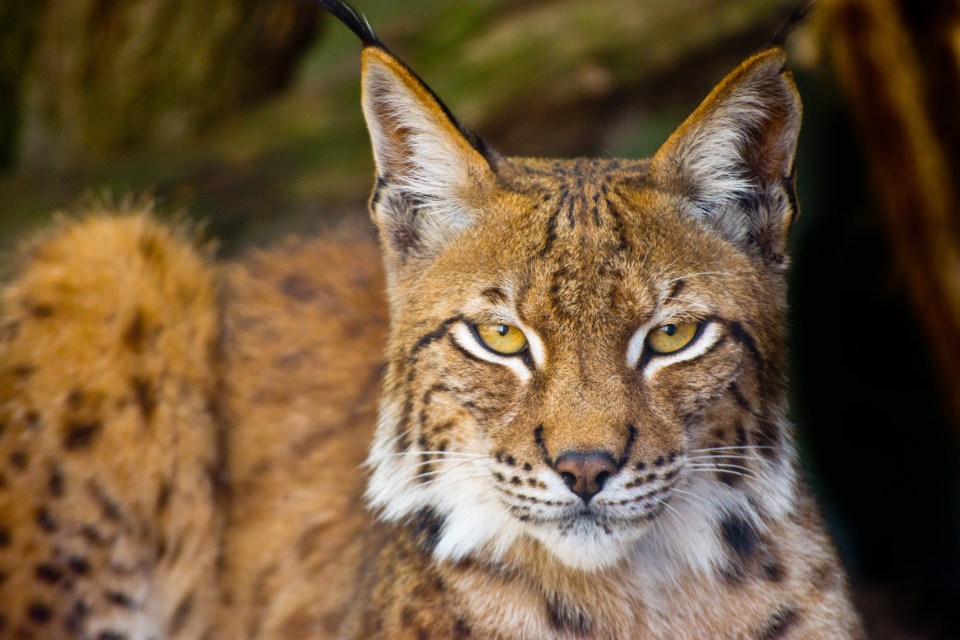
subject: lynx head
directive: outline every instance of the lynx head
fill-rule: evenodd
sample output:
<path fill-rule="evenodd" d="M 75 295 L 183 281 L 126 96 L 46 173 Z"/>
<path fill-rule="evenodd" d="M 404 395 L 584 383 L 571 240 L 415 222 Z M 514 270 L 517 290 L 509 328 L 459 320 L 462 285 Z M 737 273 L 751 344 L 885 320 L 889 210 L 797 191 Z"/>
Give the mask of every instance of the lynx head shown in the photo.
<path fill-rule="evenodd" d="M 608 566 L 639 552 L 676 561 L 710 562 L 710 542 L 728 526 L 761 526 L 762 514 L 789 509 L 794 454 L 784 419 L 784 250 L 794 215 L 793 160 L 801 107 L 781 50 L 772 48 L 748 59 L 723 80 L 650 160 L 541 160 L 501 157 L 464 128 L 411 70 L 383 47 L 360 17 L 340 2 L 323 2 L 363 38 L 363 103 L 378 172 L 370 208 L 382 242 L 392 317 L 380 419 L 369 461 L 372 472 L 367 497 L 385 520 L 409 521 L 428 531 L 426 550 L 438 558 L 505 558 L 516 544 L 541 544 L 565 565 L 587 570 Z"/>

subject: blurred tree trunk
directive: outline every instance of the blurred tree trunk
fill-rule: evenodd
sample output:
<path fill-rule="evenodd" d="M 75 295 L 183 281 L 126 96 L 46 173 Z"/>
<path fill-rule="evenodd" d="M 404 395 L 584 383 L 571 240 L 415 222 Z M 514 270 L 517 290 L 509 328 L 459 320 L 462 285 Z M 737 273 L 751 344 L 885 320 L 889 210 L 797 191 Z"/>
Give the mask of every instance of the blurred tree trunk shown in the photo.
<path fill-rule="evenodd" d="M 33 2 L 17 2 L 11 1 L 0 3 L 0 170 L 13 164 L 16 152 L 16 133 L 20 125 L 21 77 L 25 60 L 34 38 L 34 33 L 38 25 L 38 19 L 45 4 L 45 0 L 37 0 Z"/>
<path fill-rule="evenodd" d="M 887 234 L 915 311 L 926 332 L 930 350 L 939 365 L 942 388 L 960 438 L 960 223 L 957 212 L 960 171 L 960 42 L 960 4 L 952 0 L 829 0 L 826 4 L 828 30 L 839 80 L 857 121 L 877 203 L 885 222 Z M 890 336 L 890 342 L 877 348 L 897 350 L 897 336 Z"/>
<path fill-rule="evenodd" d="M 23 164 L 63 165 L 96 155 L 109 155 L 121 150 L 184 140 L 224 113 L 257 100 L 285 86 L 299 57 L 317 33 L 319 9 L 311 3 L 300 0 L 48 0 L 35 2 L 13 1 L 0 10 L 12 19 L 0 23 L 0 82 L 6 83 L 0 137 L 10 136 L 11 123 L 19 123 L 17 149 Z M 19 62 L 19 75 L 11 73 L 11 66 Z M 17 42 L 8 43 L 11 33 Z"/>

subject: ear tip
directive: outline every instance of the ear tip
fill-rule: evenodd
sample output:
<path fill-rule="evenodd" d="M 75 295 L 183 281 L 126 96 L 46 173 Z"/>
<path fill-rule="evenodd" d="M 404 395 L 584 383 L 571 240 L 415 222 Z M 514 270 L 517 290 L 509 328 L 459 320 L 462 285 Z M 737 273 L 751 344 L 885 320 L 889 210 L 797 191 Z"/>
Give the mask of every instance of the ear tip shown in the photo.
<path fill-rule="evenodd" d="M 759 72 L 764 73 L 772 73 L 781 74 L 787 71 L 787 52 L 780 46 L 773 46 L 757 52 L 742 63 L 741 67 L 747 69 L 754 69 Z"/>
<path fill-rule="evenodd" d="M 773 46 L 756 53 L 741 64 L 739 68 L 740 73 L 733 73 L 741 79 L 752 78 L 768 86 L 773 86 L 767 83 L 771 82 L 775 85 L 779 85 L 786 90 L 788 96 L 787 100 L 795 103 L 799 109 L 800 98 L 792 73 L 787 63 L 788 57 L 784 48 L 780 46 Z"/>

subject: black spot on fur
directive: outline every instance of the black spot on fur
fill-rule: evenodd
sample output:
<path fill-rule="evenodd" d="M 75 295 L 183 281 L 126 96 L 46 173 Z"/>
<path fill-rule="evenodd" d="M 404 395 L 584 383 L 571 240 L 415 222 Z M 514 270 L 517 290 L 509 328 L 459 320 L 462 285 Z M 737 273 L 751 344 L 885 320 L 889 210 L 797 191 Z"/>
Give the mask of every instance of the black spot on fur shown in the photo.
<path fill-rule="evenodd" d="M 144 350 L 147 337 L 146 323 L 142 309 L 137 309 L 133 317 L 122 334 L 122 339 L 124 343 L 129 349 L 135 353 L 140 353 Z"/>
<path fill-rule="evenodd" d="M 36 367 L 32 365 L 28 364 L 21 364 L 13 366 L 11 370 L 14 375 L 21 378 L 25 378 L 30 376 L 36 371 Z"/>
<path fill-rule="evenodd" d="M 115 522 L 119 522 L 123 520 L 122 512 L 119 503 L 107 493 L 105 489 L 97 482 L 90 480 L 87 484 L 87 491 L 100 508 L 103 518 Z"/>
<path fill-rule="evenodd" d="M 53 611 L 49 605 L 37 601 L 29 603 L 27 610 L 27 615 L 30 620 L 38 624 L 45 624 L 50 621 L 53 615 Z"/>
<path fill-rule="evenodd" d="M 170 637 L 174 636 L 181 631 L 188 621 L 193 610 L 195 595 L 191 592 L 184 597 L 177 606 L 169 621 L 167 630 Z"/>
<path fill-rule="evenodd" d="M 65 492 L 65 482 L 62 470 L 55 464 L 51 466 L 48 483 L 48 490 L 52 496 L 58 498 L 63 496 Z"/>
<path fill-rule="evenodd" d="M 50 318 L 54 313 L 54 307 L 47 303 L 38 303 L 28 305 L 28 310 L 31 316 L 37 319 L 43 319 Z"/>
<path fill-rule="evenodd" d="M 51 584 L 56 584 L 63 578 L 64 572 L 59 568 L 53 565 L 47 563 L 43 563 L 36 566 L 34 573 L 36 578 L 41 581 Z"/>
<path fill-rule="evenodd" d="M 34 429 L 38 428 L 41 424 L 41 420 L 40 415 L 37 411 L 31 410 L 24 415 L 23 422 L 26 427 L 30 429 Z"/>
<path fill-rule="evenodd" d="M 779 583 L 783 581 L 786 575 L 786 571 L 782 563 L 776 557 L 772 556 L 767 558 L 762 565 L 763 576 L 768 582 Z"/>
<path fill-rule="evenodd" d="M 776 640 L 784 637 L 789 630 L 796 625 L 800 617 L 798 613 L 795 609 L 789 608 L 777 612 L 771 618 L 757 636 L 757 640 Z"/>
<path fill-rule="evenodd" d="M 88 574 L 90 570 L 90 566 L 88 561 L 85 558 L 77 556 L 72 556 L 67 559 L 67 567 L 75 574 L 79 576 L 83 576 Z"/>
<path fill-rule="evenodd" d="M 56 531 L 58 527 L 56 520 L 51 515 L 45 507 L 41 507 L 36 510 L 35 514 L 36 522 L 43 531 L 47 533 L 52 533 Z"/>
<path fill-rule="evenodd" d="M 87 524 L 82 526 L 80 530 L 81 537 L 88 543 L 94 546 L 100 547 L 106 544 L 107 540 L 106 536 L 92 525 Z"/>
<path fill-rule="evenodd" d="M 67 630 L 73 633 L 79 633 L 84 630 L 85 622 L 91 611 L 89 605 L 82 600 L 77 600 L 72 605 L 65 618 L 65 626 Z"/>
<path fill-rule="evenodd" d="M 10 453 L 9 460 L 12 467 L 19 471 L 25 470 L 29 462 L 28 454 L 25 451 L 17 450 Z"/>
<path fill-rule="evenodd" d="M 63 440 L 63 446 L 66 450 L 71 451 L 87 448 L 91 446 L 102 428 L 102 424 L 99 420 L 93 421 L 71 422 L 66 425 L 65 434 Z"/>
<path fill-rule="evenodd" d="M 96 640 L 128 640 L 129 636 L 125 633 L 113 630 L 103 630 L 96 635 Z"/>
<path fill-rule="evenodd" d="M 746 568 L 752 561 L 760 543 L 757 533 L 751 524 L 741 516 L 730 515 L 720 522 L 720 532 L 721 538 L 732 554 L 731 560 L 722 571 L 723 578 L 734 585 L 742 582 L 746 574 Z"/>
<path fill-rule="evenodd" d="M 135 376 L 130 379 L 130 385 L 144 421 L 147 425 L 152 421 L 157 404 L 156 396 L 150 380 L 139 376 Z"/>
<path fill-rule="evenodd" d="M 315 285 L 309 278 L 301 274 L 294 273 L 286 276 L 280 283 L 280 289 L 282 293 L 300 302 L 307 302 L 317 297 L 317 291 Z"/>
<path fill-rule="evenodd" d="M 173 489 L 172 484 L 168 481 L 162 482 L 156 498 L 155 507 L 155 514 L 159 516 L 165 512 L 169 505 Z"/>
<path fill-rule="evenodd" d="M 423 554 L 428 555 L 432 553 L 438 543 L 445 526 L 445 518 L 429 507 L 423 507 L 407 520 L 414 540 Z"/>
<path fill-rule="evenodd" d="M 472 635 L 472 630 L 465 618 L 460 617 L 455 621 L 453 629 L 454 636 L 457 640 L 470 638 Z"/>
<path fill-rule="evenodd" d="M 551 626 L 558 631 L 569 634 L 575 637 L 581 637 L 589 635 L 591 631 L 592 625 L 591 621 L 585 612 L 550 599 L 547 602 L 548 613 Z"/>
<path fill-rule="evenodd" d="M 747 559 L 751 557 L 756 550 L 758 542 L 756 531 L 750 523 L 740 516 L 733 515 L 725 518 L 720 524 L 722 538 L 730 550 L 739 558 Z"/>
<path fill-rule="evenodd" d="M 9 546 L 11 542 L 11 538 L 9 530 L 5 528 L 0 527 L 0 548 L 3 548 Z"/>
<path fill-rule="evenodd" d="M 136 601 L 129 595 L 125 593 L 117 591 L 111 591 L 107 590 L 104 595 L 108 603 L 121 608 L 132 610 L 138 608 Z"/>
<path fill-rule="evenodd" d="M 779 451 L 781 444 L 781 440 L 780 427 L 774 421 L 767 419 L 760 419 L 755 438 L 761 454 L 768 459 L 775 460 L 779 457 Z"/>

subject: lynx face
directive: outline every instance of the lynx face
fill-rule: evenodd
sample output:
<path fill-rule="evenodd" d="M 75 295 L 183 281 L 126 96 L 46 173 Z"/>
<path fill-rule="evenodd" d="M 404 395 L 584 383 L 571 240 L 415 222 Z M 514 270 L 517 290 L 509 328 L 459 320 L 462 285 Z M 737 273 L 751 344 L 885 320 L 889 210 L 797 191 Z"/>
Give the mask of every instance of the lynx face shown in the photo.
<path fill-rule="evenodd" d="M 537 541 L 567 565 L 584 569 L 607 567 L 643 544 L 663 551 L 659 556 L 714 561 L 712 531 L 759 526 L 759 513 L 782 514 L 790 507 L 793 465 L 783 418 L 783 250 L 794 207 L 792 162 L 801 106 L 778 49 L 752 57 L 723 81 L 652 159 L 643 161 L 597 160 L 546 161 L 502 158 L 460 125 L 420 80 L 359 25 L 364 42 L 364 106 L 379 174 L 371 205 L 385 255 L 392 320 L 380 421 L 370 459 L 369 500 L 385 520 L 412 520 L 437 558 L 505 557 L 515 545 Z"/>

